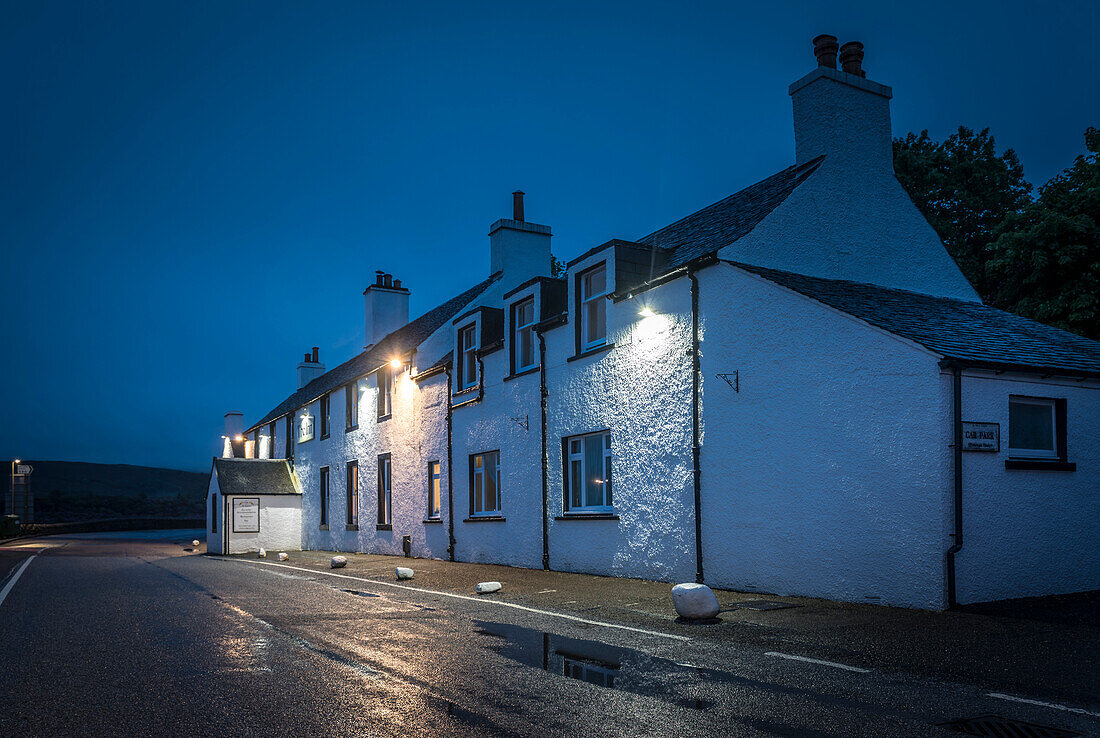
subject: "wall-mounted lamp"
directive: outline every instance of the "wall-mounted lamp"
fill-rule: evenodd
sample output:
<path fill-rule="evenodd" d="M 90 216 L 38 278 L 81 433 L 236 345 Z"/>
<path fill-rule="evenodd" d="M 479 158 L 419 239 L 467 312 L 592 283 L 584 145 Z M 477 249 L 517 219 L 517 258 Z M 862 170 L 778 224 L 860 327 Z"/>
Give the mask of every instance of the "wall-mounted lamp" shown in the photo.
<path fill-rule="evenodd" d="M 395 369 L 401 369 L 404 365 L 402 360 L 398 358 L 393 358 L 389 363 L 390 366 Z"/>
<path fill-rule="evenodd" d="M 639 311 L 639 315 L 643 317 L 652 317 L 656 315 L 654 311 L 648 307 L 644 307 Z"/>

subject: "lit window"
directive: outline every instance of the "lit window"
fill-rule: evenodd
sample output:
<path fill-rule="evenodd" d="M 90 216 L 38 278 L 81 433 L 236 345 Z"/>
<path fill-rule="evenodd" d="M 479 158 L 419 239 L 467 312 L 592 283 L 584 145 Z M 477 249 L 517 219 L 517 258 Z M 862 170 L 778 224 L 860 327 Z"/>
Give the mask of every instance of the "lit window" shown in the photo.
<path fill-rule="evenodd" d="M 612 468 L 610 431 L 566 438 L 567 473 L 565 479 L 565 512 L 609 512 L 612 508 Z"/>
<path fill-rule="evenodd" d="M 499 452 L 494 451 L 470 456 L 471 476 L 471 516 L 495 515 L 501 512 L 499 458 Z"/>
<path fill-rule="evenodd" d="M 320 399 L 320 435 L 321 439 L 329 438 L 329 395 L 325 394 Z"/>
<path fill-rule="evenodd" d="M 380 526 L 392 524 L 391 472 L 391 459 L 389 454 L 383 454 L 378 457 L 378 502 L 377 521 Z"/>
<path fill-rule="evenodd" d="M 459 330 L 458 335 L 458 343 L 459 349 L 457 379 L 459 391 L 476 386 L 478 379 L 476 357 L 476 325 L 470 325 Z"/>
<path fill-rule="evenodd" d="M 514 372 L 520 372 L 535 367 L 537 363 L 535 344 L 535 325 L 536 321 L 534 297 L 516 304 L 513 308 L 513 352 Z"/>
<path fill-rule="evenodd" d="M 385 367 L 376 372 L 378 393 L 377 398 L 377 420 L 383 420 L 389 418 L 392 413 L 392 405 L 393 373 L 389 367 Z"/>
<path fill-rule="evenodd" d="M 580 314 L 578 323 L 580 351 L 586 351 L 606 344 L 606 302 L 607 286 L 605 265 L 601 264 L 579 275 L 578 279 Z"/>
<path fill-rule="evenodd" d="M 1056 459 L 1060 457 L 1059 450 L 1057 403 L 1055 399 L 1011 396 L 1009 403 L 1009 455 L 1018 457 Z"/>
<path fill-rule="evenodd" d="M 440 517 L 441 484 L 441 466 L 439 461 L 433 461 L 428 463 L 428 510 L 427 517 L 430 519 L 435 519 Z"/>
<path fill-rule="evenodd" d="M 358 491 L 359 483 L 358 466 L 357 461 L 348 461 L 347 466 L 346 499 L 346 523 L 349 527 L 358 525 Z"/>
<path fill-rule="evenodd" d="M 319 469 L 319 474 L 320 516 L 320 525 L 328 525 L 329 489 L 329 467 L 326 466 Z"/>

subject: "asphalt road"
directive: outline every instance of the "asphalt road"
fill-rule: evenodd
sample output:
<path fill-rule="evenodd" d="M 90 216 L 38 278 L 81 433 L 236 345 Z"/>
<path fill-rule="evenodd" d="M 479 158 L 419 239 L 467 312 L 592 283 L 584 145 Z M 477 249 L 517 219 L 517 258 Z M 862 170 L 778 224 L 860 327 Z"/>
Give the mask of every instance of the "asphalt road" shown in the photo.
<path fill-rule="evenodd" d="M 682 635 L 670 629 L 622 628 L 479 598 L 426 592 L 257 561 L 225 560 L 189 552 L 191 532 L 126 536 L 71 536 L 23 541 L 0 548 L 0 734 L 15 736 L 90 735 L 256 736 L 647 735 L 899 736 L 960 735 L 942 724 L 962 718 L 996 714 L 1088 735 L 1100 734 L 1100 714 L 1094 706 L 1025 703 L 992 696 L 980 686 L 942 681 L 903 671 L 864 670 L 844 664 L 799 660 L 799 654 L 767 652 L 755 645 Z"/>

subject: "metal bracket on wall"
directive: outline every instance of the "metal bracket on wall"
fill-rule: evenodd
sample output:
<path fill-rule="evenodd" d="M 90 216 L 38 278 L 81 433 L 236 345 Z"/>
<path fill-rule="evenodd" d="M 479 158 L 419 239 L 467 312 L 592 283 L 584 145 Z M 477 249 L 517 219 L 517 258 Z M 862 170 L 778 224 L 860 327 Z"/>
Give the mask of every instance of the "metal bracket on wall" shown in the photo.
<path fill-rule="evenodd" d="M 735 392 L 739 393 L 739 371 L 735 371 L 731 373 L 720 373 L 716 375 L 719 378 L 724 380 Z"/>
<path fill-rule="evenodd" d="M 510 419 L 526 431 L 529 431 L 529 417 L 530 416 L 526 415 L 521 417 L 514 417 Z"/>

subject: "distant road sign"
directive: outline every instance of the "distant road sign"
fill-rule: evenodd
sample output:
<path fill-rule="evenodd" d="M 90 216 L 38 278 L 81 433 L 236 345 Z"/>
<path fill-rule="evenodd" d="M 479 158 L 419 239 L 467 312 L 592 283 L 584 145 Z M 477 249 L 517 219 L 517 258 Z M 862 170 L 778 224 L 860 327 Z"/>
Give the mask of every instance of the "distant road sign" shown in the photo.
<path fill-rule="evenodd" d="M 16 466 L 16 473 L 23 475 L 30 475 L 33 471 L 33 467 L 30 465 L 26 465 L 20 464 Z"/>

